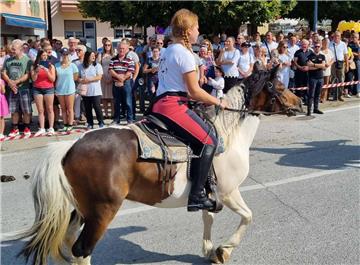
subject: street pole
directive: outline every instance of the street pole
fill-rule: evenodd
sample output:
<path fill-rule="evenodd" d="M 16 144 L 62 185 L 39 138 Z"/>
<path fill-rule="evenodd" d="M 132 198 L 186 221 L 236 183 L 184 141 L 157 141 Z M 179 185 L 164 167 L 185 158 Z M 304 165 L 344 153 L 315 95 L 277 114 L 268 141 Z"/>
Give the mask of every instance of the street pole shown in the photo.
<path fill-rule="evenodd" d="M 318 16 L 318 0 L 314 0 L 314 15 L 313 30 L 315 32 L 317 32 L 317 28 Z"/>

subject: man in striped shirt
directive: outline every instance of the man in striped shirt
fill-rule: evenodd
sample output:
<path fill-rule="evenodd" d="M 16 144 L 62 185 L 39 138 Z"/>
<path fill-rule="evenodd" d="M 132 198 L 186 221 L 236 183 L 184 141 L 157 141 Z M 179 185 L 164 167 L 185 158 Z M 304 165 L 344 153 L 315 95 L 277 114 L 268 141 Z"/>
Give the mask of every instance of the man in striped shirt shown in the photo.
<path fill-rule="evenodd" d="M 135 114 L 133 110 L 132 91 L 132 76 L 135 70 L 135 62 L 130 58 L 126 56 L 129 51 L 129 43 L 125 41 L 121 41 L 117 47 L 118 55 L 112 58 L 109 65 L 109 71 L 113 79 L 113 86 L 114 108 L 114 119 L 113 123 L 120 124 L 120 112 L 121 98 L 124 97 L 126 104 L 126 117 L 128 124 L 135 122 Z"/>

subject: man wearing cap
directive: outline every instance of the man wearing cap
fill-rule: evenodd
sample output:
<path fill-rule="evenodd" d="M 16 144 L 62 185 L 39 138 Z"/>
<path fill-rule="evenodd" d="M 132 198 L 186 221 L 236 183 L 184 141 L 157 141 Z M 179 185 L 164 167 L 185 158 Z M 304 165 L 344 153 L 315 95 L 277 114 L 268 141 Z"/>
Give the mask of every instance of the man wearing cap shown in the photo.
<path fill-rule="evenodd" d="M 73 37 L 70 37 L 68 40 L 68 46 L 70 54 L 70 61 L 74 61 L 74 60 L 78 59 L 77 53 L 76 51 L 79 41 L 79 40 Z"/>
<path fill-rule="evenodd" d="M 250 54 L 249 49 L 251 46 L 252 45 L 248 42 L 243 42 L 240 47 L 241 47 L 241 50 L 239 59 L 238 63 L 239 79 L 243 79 L 247 77 L 252 74 L 254 62 L 255 61 L 253 56 L 254 55 Z"/>
<path fill-rule="evenodd" d="M 9 106 L 11 114 L 12 124 L 12 129 L 9 135 L 11 137 L 19 135 L 18 123 L 20 115 L 20 110 L 23 114 L 24 130 L 24 136 L 31 136 L 30 125 L 30 120 L 32 111 L 30 86 L 29 84 L 30 70 L 32 63 L 31 59 L 23 53 L 23 41 L 16 39 L 12 41 L 11 50 L 14 56 L 7 59 L 4 63 L 2 71 L 2 77 L 7 84 L 10 89 L 11 89 L 9 99 Z"/>

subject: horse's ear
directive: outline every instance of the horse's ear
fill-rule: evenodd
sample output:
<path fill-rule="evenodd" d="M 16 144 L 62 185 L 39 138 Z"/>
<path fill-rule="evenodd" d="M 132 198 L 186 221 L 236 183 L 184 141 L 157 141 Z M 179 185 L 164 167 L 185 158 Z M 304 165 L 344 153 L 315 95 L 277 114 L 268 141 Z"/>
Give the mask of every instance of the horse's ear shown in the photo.
<path fill-rule="evenodd" d="M 279 69 L 280 64 L 277 65 L 270 70 L 270 79 L 271 81 L 275 79 L 278 71 Z"/>
<path fill-rule="evenodd" d="M 257 61 L 256 61 L 253 67 L 253 73 L 259 72 L 259 71 L 261 68 L 261 66 L 259 62 Z"/>

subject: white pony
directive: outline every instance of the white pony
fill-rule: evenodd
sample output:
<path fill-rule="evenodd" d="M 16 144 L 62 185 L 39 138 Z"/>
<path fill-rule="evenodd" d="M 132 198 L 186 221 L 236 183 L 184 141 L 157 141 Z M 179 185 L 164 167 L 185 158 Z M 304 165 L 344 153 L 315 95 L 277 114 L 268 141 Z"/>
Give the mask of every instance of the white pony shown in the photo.
<path fill-rule="evenodd" d="M 32 258 L 34 264 L 46 264 L 49 256 L 57 261 L 70 256 L 72 264 L 90 265 L 90 256 L 97 242 L 103 234 L 125 199 L 141 202 L 157 207 L 169 208 L 186 206 L 190 185 L 186 172 L 187 166 L 185 162 L 176 165 L 176 174 L 171 193 L 166 199 L 162 199 L 158 179 L 158 173 L 156 163 L 145 161 L 138 161 L 138 145 L 136 136 L 129 128 L 123 127 L 118 129 L 108 128 L 88 132 L 80 139 L 74 142 L 60 142 L 50 145 L 44 153 L 44 157 L 33 173 L 35 214 L 35 221 L 32 227 L 14 237 L 18 238 L 31 237 L 21 252 L 27 259 Z M 225 141 L 225 152 L 214 158 L 214 170 L 217 177 L 217 190 L 221 202 L 241 217 L 239 226 L 229 239 L 215 248 L 211 240 L 211 228 L 215 214 L 203 211 L 204 228 L 202 249 L 205 256 L 215 263 L 224 263 L 229 260 L 232 251 L 240 242 L 252 218 L 252 213 L 241 196 L 239 186 L 247 177 L 249 170 L 249 149 L 259 125 L 259 115 L 244 115 L 245 95 L 247 95 L 251 111 L 266 111 L 269 101 L 277 107 L 270 106 L 274 110 L 284 109 L 284 115 L 290 109 L 301 110 L 300 100 L 289 91 L 285 90 L 275 82 L 276 72 L 257 71 L 242 85 L 233 87 L 226 96 L 231 109 L 220 113 L 210 110 L 207 114 L 213 122 L 218 132 Z M 253 87 L 249 92 L 246 88 L 244 93 L 244 88 Z M 280 98 L 273 101 L 274 95 Z M 82 223 L 85 227 L 80 230 Z"/>

